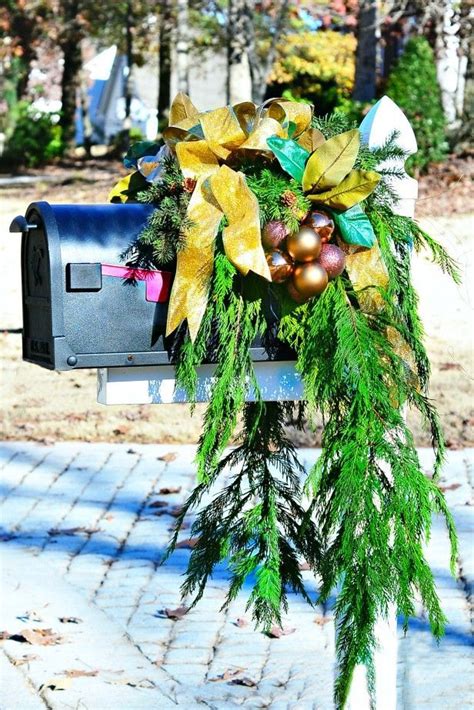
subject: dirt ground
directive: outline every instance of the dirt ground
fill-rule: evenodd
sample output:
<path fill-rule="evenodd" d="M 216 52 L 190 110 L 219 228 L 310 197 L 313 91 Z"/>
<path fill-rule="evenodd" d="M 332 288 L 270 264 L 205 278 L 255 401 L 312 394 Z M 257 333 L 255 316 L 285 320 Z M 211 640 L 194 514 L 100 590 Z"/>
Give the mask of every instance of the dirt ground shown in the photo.
<path fill-rule="evenodd" d="M 104 202 L 119 170 L 119 165 L 97 162 L 90 164 L 51 169 L 47 172 L 56 182 L 41 181 L 32 186 L 4 187 L 0 189 L 0 438 L 33 440 L 48 443 L 58 440 L 113 441 L 171 443 L 195 442 L 199 437 L 203 407 L 198 406 L 192 418 L 186 405 L 103 406 L 96 403 L 96 371 L 52 372 L 21 361 L 21 331 L 20 237 L 8 234 L 8 225 L 13 217 L 24 212 L 30 202 L 40 200 L 55 202 Z M 439 409 L 449 445 L 453 448 L 474 445 L 473 424 L 473 269 L 471 238 L 473 231 L 474 204 L 471 197 L 472 161 L 458 160 L 432 173 L 421 181 L 417 214 L 424 228 L 443 243 L 458 261 L 463 271 L 463 284 L 457 287 L 422 255 L 414 257 L 413 274 L 420 297 L 420 308 L 426 326 L 427 344 L 433 367 L 431 394 Z M 320 428 L 295 437 L 300 444 L 318 445 Z M 415 417 L 410 416 L 418 445 L 427 445 L 430 441 Z"/>

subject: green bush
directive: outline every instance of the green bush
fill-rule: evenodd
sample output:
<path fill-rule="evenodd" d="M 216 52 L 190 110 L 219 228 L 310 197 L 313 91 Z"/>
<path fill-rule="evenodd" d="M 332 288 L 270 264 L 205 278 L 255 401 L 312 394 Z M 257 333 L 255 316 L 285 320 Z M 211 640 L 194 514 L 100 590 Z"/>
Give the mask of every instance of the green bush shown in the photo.
<path fill-rule="evenodd" d="M 448 144 L 446 138 L 446 126 L 441 101 L 440 89 L 437 81 L 435 64 L 433 52 L 427 40 L 422 37 L 416 37 L 409 40 L 402 55 L 390 76 L 387 83 L 386 92 L 402 109 L 411 123 L 418 142 L 418 153 L 410 158 L 408 165 L 419 171 L 425 171 L 429 163 L 442 161 L 446 157 L 448 150 Z"/>
<path fill-rule="evenodd" d="M 2 161 L 11 165 L 24 165 L 28 167 L 36 167 L 44 164 L 52 159 L 61 155 L 64 151 L 64 145 L 61 139 L 61 128 L 58 123 L 58 115 L 40 111 L 31 106 L 27 101 L 21 101 L 15 108 L 15 118 L 13 131 L 7 141 L 5 153 Z"/>

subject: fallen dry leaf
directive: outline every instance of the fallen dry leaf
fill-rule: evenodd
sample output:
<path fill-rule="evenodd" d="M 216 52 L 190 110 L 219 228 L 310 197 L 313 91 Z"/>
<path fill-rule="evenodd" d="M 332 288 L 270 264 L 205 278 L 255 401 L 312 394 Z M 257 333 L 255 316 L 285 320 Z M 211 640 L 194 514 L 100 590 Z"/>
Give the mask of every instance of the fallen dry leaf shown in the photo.
<path fill-rule="evenodd" d="M 35 654 L 25 654 L 19 658 L 11 659 L 11 663 L 15 666 L 20 666 L 26 664 L 35 660 L 39 660 L 41 657 Z"/>
<path fill-rule="evenodd" d="M 182 618 L 186 615 L 189 610 L 189 608 L 185 606 L 180 606 L 174 609 L 165 608 L 163 613 L 166 617 L 171 619 L 178 620 Z"/>
<path fill-rule="evenodd" d="M 157 460 L 167 462 L 171 462 L 177 459 L 177 453 L 175 452 L 169 452 L 161 456 L 157 457 Z"/>
<path fill-rule="evenodd" d="M 318 616 L 314 619 L 314 623 L 323 626 L 328 623 L 332 621 L 333 621 L 333 617 L 329 616 Z"/>
<path fill-rule="evenodd" d="M 441 371 L 454 370 L 461 370 L 462 368 L 461 364 L 452 362 L 445 362 L 440 364 L 439 370 Z"/>
<path fill-rule="evenodd" d="M 194 538 L 187 538 L 180 541 L 175 545 L 175 549 L 194 549 L 199 541 L 198 537 Z"/>
<path fill-rule="evenodd" d="M 96 677 L 100 671 L 94 670 L 89 671 L 77 669 L 73 669 L 71 670 L 66 670 L 64 675 L 68 678 L 89 677 Z"/>
<path fill-rule="evenodd" d="M 149 504 L 149 507 L 152 508 L 164 508 L 168 507 L 168 503 L 167 501 L 157 500 Z"/>
<path fill-rule="evenodd" d="M 244 678 L 235 678 L 230 681 L 230 684 L 248 687 L 256 687 L 257 683 L 253 680 L 247 677 L 242 677 Z"/>
<path fill-rule="evenodd" d="M 181 492 L 182 488 L 181 486 L 177 486 L 173 487 L 171 486 L 169 487 L 163 487 L 159 489 L 158 493 L 162 495 L 176 494 Z"/>
<path fill-rule="evenodd" d="M 283 628 L 275 625 L 265 634 L 271 638 L 280 638 L 287 635 L 294 633 L 296 629 L 288 627 Z"/>
<path fill-rule="evenodd" d="M 73 616 L 67 617 L 59 617 L 59 621 L 64 624 L 68 623 L 73 624 L 78 624 L 82 623 L 82 619 Z"/>
<path fill-rule="evenodd" d="M 218 675 L 208 680 L 212 682 L 227 681 L 232 679 L 236 676 L 245 671 L 246 669 L 242 667 L 235 667 L 237 668 L 228 669 L 223 673 Z"/>
<path fill-rule="evenodd" d="M 240 628 L 244 628 L 244 627 L 248 626 L 249 622 L 245 618 L 241 617 L 239 617 L 234 623 L 234 625 Z"/>
<path fill-rule="evenodd" d="M 48 689 L 56 691 L 65 690 L 71 687 L 72 683 L 72 679 L 67 677 L 58 677 L 49 680 L 42 684 L 39 689 L 41 693 Z"/>
<path fill-rule="evenodd" d="M 444 492 L 455 490 L 456 490 L 461 487 L 462 484 L 458 483 L 451 483 L 453 484 L 443 485 L 445 486 L 441 485 L 438 486 L 441 491 Z"/>
<path fill-rule="evenodd" d="M 300 571 L 308 571 L 312 568 L 310 566 L 307 562 L 303 562 L 299 564 L 298 567 Z"/>
<path fill-rule="evenodd" d="M 59 644 L 63 642 L 63 638 L 58 634 L 52 631 L 52 629 L 24 629 L 20 633 L 10 636 L 11 640 L 22 642 L 26 642 L 32 645 L 50 646 Z"/>

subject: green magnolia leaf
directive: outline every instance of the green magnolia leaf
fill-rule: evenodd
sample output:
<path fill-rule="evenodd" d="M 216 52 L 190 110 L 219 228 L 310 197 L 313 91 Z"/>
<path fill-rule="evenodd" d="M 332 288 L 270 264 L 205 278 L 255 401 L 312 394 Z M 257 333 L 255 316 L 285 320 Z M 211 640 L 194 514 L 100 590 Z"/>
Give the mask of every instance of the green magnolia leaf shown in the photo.
<path fill-rule="evenodd" d="M 126 168 L 136 168 L 138 159 L 147 155 L 156 155 L 156 154 L 160 148 L 160 144 L 153 141 L 139 141 L 132 145 L 127 152 L 123 160 L 123 163 Z"/>
<path fill-rule="evenodd" d="M 334 219 L 342 238 L 347 244 L 358 245 L 370 248 L 375 244 L 376 239 L 372 224 L 358 203 L 351 208 L 341 213 L 333 213 Z"/>
<path fill-rule="evenodd" d="M 303 181 L 302 180 L 306 162 L 310 154 L 295 141 L 290 139 L 286 139 L 276 136 L 272 136 L 267 139 L 267 144 L 278 160 L 283 169 L 299 182 Z"/>
<path fill-rule="evenodd" d="M 352 170 L 348 176 L 332 189 L 325 192 L 306 195 L 311 201 L 321 203 L 333 208 L 344 211 L 352 207 L 366 198 L 375 188 L 380 180 L 381 176 L 374 171 Z"/>
<path fill-rule="evenodd" d="M 353 129 L 329 139 L 316 149 L 307 162 L 303 178 L 303 190 L 307 192 L 324 191 L 337 186 L 353 167 L 358 153 L 360 144 L 360 134 L 358 129 Z"/>

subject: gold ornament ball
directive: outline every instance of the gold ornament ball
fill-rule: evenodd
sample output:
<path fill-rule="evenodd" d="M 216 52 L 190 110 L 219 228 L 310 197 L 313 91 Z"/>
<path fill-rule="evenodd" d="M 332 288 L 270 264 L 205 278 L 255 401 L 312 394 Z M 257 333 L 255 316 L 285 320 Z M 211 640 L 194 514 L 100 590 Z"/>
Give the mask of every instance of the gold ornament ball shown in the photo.
<path fill-rule="evenodd" d="M 294 270 L 292 283 L 297 291 L 306 298 L 309 298 L 321 294 L 327 286 L 328 282 L 328 275 L 325 269 L 319 263 L 313 262 L 298 265 Z"/>
<path fill-rule="evenodd" d="M 294 260 L 300 262 L 311 262 L 318 258 L 320 253 L 322 244 L 320 235 L 307 225 L 303 225 L 298 232 L 290 234 L 287 239 L 287 251 Z"/>
<path fill-rule="evenodd" d="M 317 232 L 323 242 L 328 242 L 332 237 L 335 227 L 334 222 L 330 215 L 325 212 L 318 210 L 312 211 L 305 221 L 305 225 L 309 226 Z"/>
<path fill-rule="evenodd" d="M 272 281 L 276 283 L 282 283 L 290 277 L 293 271 L 293 265 L 291 259 L 284 253 L 278 250 L 275 250 L 265 256 L 270 270 Z"/>

